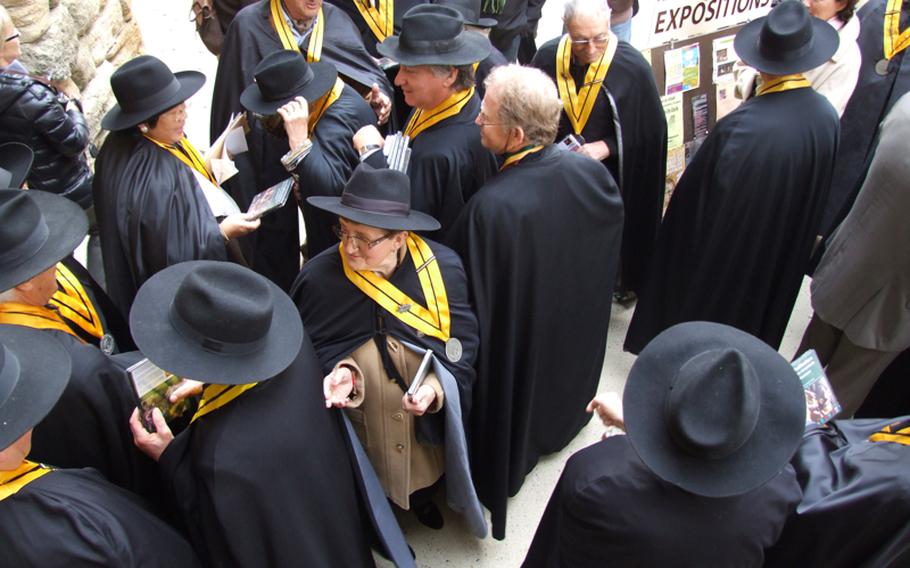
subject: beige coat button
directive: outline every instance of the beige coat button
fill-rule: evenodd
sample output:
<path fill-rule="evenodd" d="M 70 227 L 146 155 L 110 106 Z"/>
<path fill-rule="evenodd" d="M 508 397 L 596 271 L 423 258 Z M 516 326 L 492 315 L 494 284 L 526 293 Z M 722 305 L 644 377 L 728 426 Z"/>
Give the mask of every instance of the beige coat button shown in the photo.
<path fill-rule="evenodd" d="M 399 422 L 403 420 L 403 413 L 401 412 L 396 412 L 392 414 L 393 421 L 394 420 L 399 421 Z"/>
<path fill-rule="evenodd" d="M 400 443 L 399 443 L 395 445 L 397 452 L 403 452 L 403 451 L 405 448 L 404 444 Z"/>

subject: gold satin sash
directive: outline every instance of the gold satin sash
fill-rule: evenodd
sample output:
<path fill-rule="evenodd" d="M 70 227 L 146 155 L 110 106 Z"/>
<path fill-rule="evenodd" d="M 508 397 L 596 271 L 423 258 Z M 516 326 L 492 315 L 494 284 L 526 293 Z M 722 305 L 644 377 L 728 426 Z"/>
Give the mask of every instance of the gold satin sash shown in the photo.
<path fill-rule="evenodd" d="M 889 60 L 905 49 L 910 45 L 910 28 L 900 31 L 900 23 L 901 7 L 903 0 L 888 0 L 884 18 L 883 43 L 883 49 L 884 57 Z"/>
<path fill-rule="evenodd" d="M 203 157 L 184 135 L 177 145 L 168 144 L 157 140 L 144 134 L 146 139 L 175 156 L 179 160 L 192 169 L 198 172 L 208 179 L 215 187 L 220 187 L 214 175 L 207 169 Z"/>
<path fill-rule="evenodd" d="M 422 132 L 445 119 L 458 114 L 471 99 L 476 89 L 472 86 L 470 89 L 459 91 L 451 95 L 441 103 L 432 109 L 428 110 L 415 109 L 410 118 L 404 133 L 413 140 Z"/>
<path fill-rule="evenodd" d="M 284 49 L 292 50 L 300 52 L 300 48 L 296 41 L 293 33 L 284 15 L 280 0 L 270 0 L 270 18 L 272 25 L 275 30 Z M 320 61 L 324 35 L 324 24 L 323 11 L 320 7 L 312 30 L 309 39 L 305 55 L 308 62 Z"/>
<path fill-rule="evenodd" d="M 525 156 L 539 151 L 543 149 L 544 145 L 537 145 L 527 148 L 525 148 L 507 157 L 499 169 L 500 172 L 504 171 L 520 162 Z"/>
<path fill-rule="evenodd" d="M 886 426 L 876 433 L 869 436 L 869 441 L 876 442 L 894 442 L 906 445 L 910 445 L 910 419 L 907 420 L 895 422 Z"/>
<path fill-rule="evenodd" d="M 14 494 L 29 483 L 53 470 L 44 465 L 33 462 L 24 459 L 23 462 L 16 470 L 0 472 L 0 501 L 1 501 Z"/>
<path fill-rule="evenodd" d="M 92 337 L 99 339 L 104 335 L 102 324 L 97 312 L 83 286 L 76 276 L 62 263 L 58 263 L 56 275 L 58 290 L 50 300 L 50 304 L 56 308 L 58 313 L 61 318 L 72 323 Z"/>
<path fill-rule="evenodd" d="M 233 385 L 226 385 L 208 384 L 203 389 L 202 396 L 196 412 L 191 419 L 191 423 L 196 421 L 199 418 L 224 406 L 248 390 L 256 386 L 259 383 L 249 383 L 251 384 Z"/>
<path fill-rule="evenodd" d="M 394 34 L 394 0 L 375 0 L 375 8 L 372 0 L 352 0 L 355 6 L 375 37 L 380 42 Z"/>
<path fill-rule="evenodd" d="M 772 81 L 759 87 L 757 91 L 758 96 L 802 88 L 811 88 L 811 84 L 801 73 L 779 76 Z"/>
<path fill-rule="evenodd" d="M 311 135 L 314 131 L 318 122 L 325 112 L 340 96 L 345 84 L 340 78 L 337 78 L 333 88 L 325 95 L 313 103 L 314 110 L 309 114 L 308 123 L 308 130 Z"/>
<path fill-rule="evenodd" d="M 408 237 L 407 245 L 418 275 L 423 295 L 427 302 L 426 308 L 407 295 L 386 279 L 370 271 L 354 271 L 348 266 L 343 249 L 344 243 L 339 244 L 339 251 L 346 277 L 359 289 L 383 308 L 405 324 L 429 336 L 435 337 L 444 342 L 450 338 L 450 314 L 446 291 L 436 259 L 428 245 L 419 237 L 411 232 Z"/>
<path fill-rule="evenodd" d="M 568 33 L 563 36 L 558 45 L 556 59 L 556 78 L 560 99 L 562 100 L 565 112 L 576 134 L 580 135 L 589 119 L 609 68 L 617 50 L 618 40 L 613 33 L 609 32 L 608 43 L 604 52 L 599 60 L 588 65 L 583 84 L 579 90 L 576 86 L 571 71 L 571 41 Z"/>
<path fill-rule="evenodd" d="M 85 343 L 63 320 L 60 315 L 46 307 L 29 305 L 15 302 L 0 303 L 0 324 L 18 325 L 35 329 L 45 329 L 62 331 Z"/>

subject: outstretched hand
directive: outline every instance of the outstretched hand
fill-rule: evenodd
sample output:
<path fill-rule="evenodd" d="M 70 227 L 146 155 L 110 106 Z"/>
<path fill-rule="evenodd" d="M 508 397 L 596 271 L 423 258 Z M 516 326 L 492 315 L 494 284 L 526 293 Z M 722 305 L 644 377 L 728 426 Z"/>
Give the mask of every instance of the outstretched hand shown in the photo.
<path fill-rule="evenodd" d="M 589 402 L 586 408 L 587 413 L 591 413 L 596 411 L 603 424 L 609 428 L 614 427 L 624 430 L 624 423 L 622 401 L 617 392 L 608 392 L 603 395 L 596 396 Z M 605 433 L 604 437 L 608 437 Z"/>
<path fill-rule="evenodd" d="M 323 389 L 327 408 L 334 406 L 340 408 L 346 407 L 351 393 L 354 387 L 354 379 L 352 370 L 346 366 L 339 366 L 324 378 Z"/>
<path fill-rule="evenodd" d="M 389 119 L 391 108 L 391 100 L 385 93 L 381 91 L 377 83 L 373 83 L 371 90 L 366 99 L 370 105 L 377 117 L 377 121 L 379 125 L 385 124 Z"/>

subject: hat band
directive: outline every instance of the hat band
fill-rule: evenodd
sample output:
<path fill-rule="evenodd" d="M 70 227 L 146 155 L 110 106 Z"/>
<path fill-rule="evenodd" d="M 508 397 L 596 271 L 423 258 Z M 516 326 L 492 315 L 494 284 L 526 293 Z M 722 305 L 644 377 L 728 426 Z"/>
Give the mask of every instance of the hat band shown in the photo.
<path fill-rule="evenodd" d="M 0 345 L 3 351 L 3 366 L 0 372 L 0 405 L 5 404 L 18 382 L 20 374 L 20 365 L 18 359 L 6 346 Z"/>
<path fill-rule="evenodd" d="M 15 246 L 1 253 L 0 254 L 0 265 L 10 265 L 17 266 L 31 258 L 40 251 L 47 241 L 49 236 L 49 229 L 45 221 L 42 217 L 27 238 L 20 242 Z"/>
<path fill-rule="evenodd" d="M 213 353 L 229 355 L 240 355 L 249 354 L 261 350 L 266 342 L 267 335 L 250 342 L 236 343 L 222 341 L 211 338 L 197 331 L 178 313 L 175 304 L 172 304 L 169 313 L 169 320 L 176 331 L 182 336 L 203 349 Z"/>
<path fill-rule="evenodd" d="M 402 36 L 399 42 L 400 47 L 415 54 L 427 55 L 448 53 L 456 51 L 463 46 L 463 32 L 451 39 L 422 40 L 412 39 Z"/>
<path fill-rule="evenodd" d="M 170 83 L 161 90 L 142 98 L 136 99 L 132 99 L 127 102 L 120 102 L 118 97 L 121 109 L 125 112 L 134 113 L 154 109 L 162 103 L 167 101 L 179 93 L 181 85 L 177 79 L 173 77 Z"/>
<path fill-rule="evenodd" d="M 407 216 L 410 211 L 409 205 L 401 202 L 368 198 L 362 197 L 345 192 L 341 195 L 340 204 L 356 209 L 377 214 L 395 216 Z"/>

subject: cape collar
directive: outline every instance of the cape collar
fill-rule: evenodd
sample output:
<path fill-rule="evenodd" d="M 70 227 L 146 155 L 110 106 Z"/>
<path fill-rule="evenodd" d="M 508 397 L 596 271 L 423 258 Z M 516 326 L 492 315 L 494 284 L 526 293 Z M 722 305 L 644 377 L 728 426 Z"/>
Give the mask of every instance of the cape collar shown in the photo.
<path fill-rule="evenodd" d="M 441 103 L 432 109 L 427 110 L 415 109 L 409 120 L 404 133 L 412 139 L 416 138 L 419 134 L 431 127 L 446 119 L 459 114 L 472 98 L 476 89 L 473 86 L 468 89 L 456 92 L 452 94 Z"/>
<path fill-rule="evenodd" d="M 286 13 L 281 5 L 281 0 L 270 0 L 269 10 L 270 16 L 270 22 L 278 37 L 284 49 L 301 51 L 294 34 L 286 18 Z M 320 7 L 312 28 L 309 35 L 309 39 L 305 55 L 308 62 L 320 61 L 324 35 L 324 22 L 323 9 Z"/>
<path fill-rule="evenodd" d="M 259 383 L 248 383 L 250 384 L 232 385 L 207 384 L 203 389 L 202 395 L 196 412 L 191 419 L 191 423 L 196 421 L 197 419 L 223 407 L 251 388 L 255 387 Z"/>
<path fill-rule="evenodd" d="M 571 41 L 569 35 L 565 34 L 559 41 L 556 56 L 556 80 L 560 98 L 563 102 L 564 110 L 576 134 L 581 134 L 589 119 L 595 103 L 616 52 L 618 44 L 618 39 L 612 32 L 608 32 L 609 36 L 608 43 L 604 52 L 600 59 L 588 65 L 583 84 L 578 89 L 571 72 Z"/>
<path fill-rule="evenodd" d="M 18 492 L 20 489 L 36 479 L 52 471 L 48 466 L 25 460 L 16 470 L 0 472 L 0 501 Z"/>

